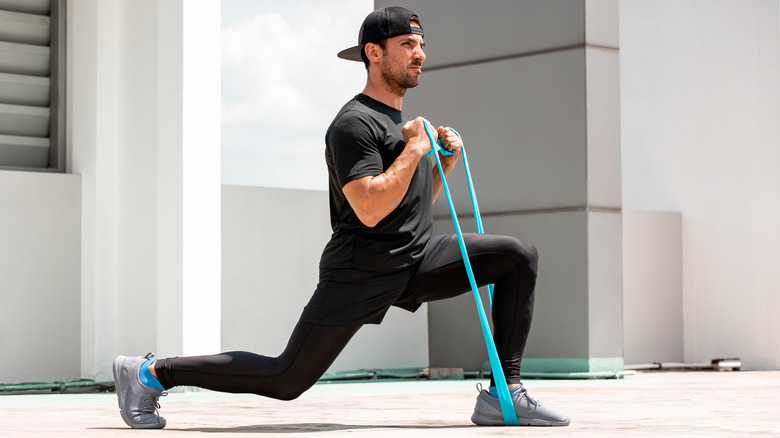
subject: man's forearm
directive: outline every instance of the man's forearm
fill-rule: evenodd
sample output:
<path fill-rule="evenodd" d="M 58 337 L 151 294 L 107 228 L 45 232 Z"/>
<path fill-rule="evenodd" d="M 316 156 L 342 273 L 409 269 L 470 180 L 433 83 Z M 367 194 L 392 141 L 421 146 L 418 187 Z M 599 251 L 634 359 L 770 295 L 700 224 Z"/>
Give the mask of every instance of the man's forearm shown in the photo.
<path fill-rule="evenodd" d="M 357 216 L 364 225 L 372 228 L 389 214 L 400 204 L 407 192 L 418 163 L 422 156 L 418 149 L 406 148 L 402 153 L 385 172 L 379 175 L 364 177 L 346 184 L 343 188 L 344 193 Z"/>
<path fill-rule="evenodd" d="M 443 186 L 442 177 L 439 171 L 439 167 L 435 164 L 433 167 L 432 176 L 432 203 L 434 203 Z M 442 163 L 443 168 L 445 173 L 444 177 L 446 178 L 452 170 L 452 167 L 445 167 L 444 163 Z"/>

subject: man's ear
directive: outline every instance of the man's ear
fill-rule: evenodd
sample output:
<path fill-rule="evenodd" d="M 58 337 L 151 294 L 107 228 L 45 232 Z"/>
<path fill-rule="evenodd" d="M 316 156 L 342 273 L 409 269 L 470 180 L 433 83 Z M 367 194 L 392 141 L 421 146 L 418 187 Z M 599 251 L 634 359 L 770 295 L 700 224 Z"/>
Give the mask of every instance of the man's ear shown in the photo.
<path fill-rule="evenodd" d="M 367 57 L 370 62 L 379 62 L 381 59 L 381 55 L 382 51 L 380 45 L 373 43 L 367 43 L 364 48 Z"/>

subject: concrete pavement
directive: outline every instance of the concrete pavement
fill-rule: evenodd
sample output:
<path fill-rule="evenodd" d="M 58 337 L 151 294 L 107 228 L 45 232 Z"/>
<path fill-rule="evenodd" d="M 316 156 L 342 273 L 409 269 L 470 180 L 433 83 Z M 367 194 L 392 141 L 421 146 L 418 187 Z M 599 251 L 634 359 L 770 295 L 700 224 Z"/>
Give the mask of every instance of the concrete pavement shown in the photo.
<path fill-rule="evenodd" d="M 544 428 L 476 427 L 469 420 L 477 393 L 475 380 L 445 381 L 378 381 L 355 383 L 319 384 L 294 402 L 283 402 L 250 395 L 223 394 L 205 391 L 172 394 L 161 399 L 161 414 L 168 419 L 168 427 L 161 431 L 129 430 L 120 419 L 115 394 L 0 395 L 0 437 L 121 437 L 125 436 L 226 437 L 247 434 L 291 437 L 416 437 L 526 436 L 597 437 L 628 436 L 666 437 L 780 437 L 780 371 L 755 372 L 665 371 L 639 373 L 621 380 L 529 380 L 525 382 L 531 394 L 542 402 L 571 416 L 572 422 L 569 427 Z"/>

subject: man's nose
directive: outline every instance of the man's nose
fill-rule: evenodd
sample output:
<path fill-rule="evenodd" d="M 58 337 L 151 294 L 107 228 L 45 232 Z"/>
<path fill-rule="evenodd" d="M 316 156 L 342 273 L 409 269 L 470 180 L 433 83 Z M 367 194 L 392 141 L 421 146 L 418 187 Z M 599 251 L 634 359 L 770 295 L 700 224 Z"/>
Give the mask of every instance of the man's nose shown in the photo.
<path fill-rule="evenodd" d="M 425 60 L 426 56 L 422 47 L 423 46 L 418 46 L 414 54 L 414 59 L 421 62 Z"/>

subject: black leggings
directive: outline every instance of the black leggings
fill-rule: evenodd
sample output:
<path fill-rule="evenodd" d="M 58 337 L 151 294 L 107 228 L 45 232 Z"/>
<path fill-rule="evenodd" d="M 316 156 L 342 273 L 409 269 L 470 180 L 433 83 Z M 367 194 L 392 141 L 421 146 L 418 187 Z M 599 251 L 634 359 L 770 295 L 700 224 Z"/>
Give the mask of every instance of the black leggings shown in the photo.
<path fill-rule="evenodd" d="M 228 352 L 214 355 L 166 358 L 155 362 L 155 370 L 164 389 L 184 385 L 232 393 L 251 393 L 283 400 L 292 400 L 314 385 L 330 366 L 362 325 L 320 325 L 299 321 L 283 353 L 274 358 L 243 351 Z M 538 256 L 535 247 L 514 237 L 479 234 L 465 234 L 464 239 L 477 284 L 481 286 L 491 283 L 495 284 L 492 313 L 495 345 L 508 383 L 519 383 L 521 361 L 532 319 Z M 455 235 L 435 236 L 437 243 L 416 269 L 407 288 L 400 295 L 397 301 L 422 303 L 449 298 L 471 291 Z"/>

